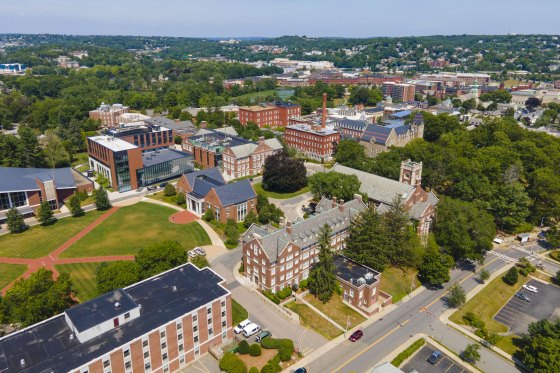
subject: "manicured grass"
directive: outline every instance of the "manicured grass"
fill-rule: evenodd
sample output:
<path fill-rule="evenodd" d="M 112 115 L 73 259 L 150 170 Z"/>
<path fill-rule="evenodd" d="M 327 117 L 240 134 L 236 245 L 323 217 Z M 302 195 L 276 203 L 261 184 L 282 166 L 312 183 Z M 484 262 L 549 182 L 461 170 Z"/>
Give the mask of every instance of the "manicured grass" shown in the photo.
<path fill-rule="evenodd" d="M 101 216 L 105 212 L 96 211 L 92 211 L 79 218 L 68 217 L 61 219 L 52 225 L 44 227 L 39 225 L 34 226 L 22 233 L 16 234 L 8 234 L 0 236 L 0 256 L 4 257 L 25 258 L 37 258 L 45 256 L 67 241 Z"/>
<path fill-rule="evenodd" d="M 324 304 L 314 296 L 310 294 L 305 296 L 305 300 L 307 301 L 326 315 L 333 320 L 343 328 L 347 327 L 347 322 L 349 321 L 348 329 L 350 329 L 366 320 L 366 318 L 347 305 L 343 303 L 341 296 L 334 294 L 330 301 Z"/>
<path fill-rule="evenodd" d="M 509 353 L 511 355 L 515 354 L 516 352 L 520 351 L 520 347 L 519 346 L 521 342 L 521 338 L 515 335 L 511 334 L 510 335 L 500 336 L 497 342 L 496 341 L 496 346 L 505 352 Z"/>
<path fill-rule="evenodd" d="M 471 312 L 478 316 L 484 323 L 489 332 L 503 333 L 509 331 L 507 326 L 493 319 L 493 318 L 499 311 L 519 289 L 525 282 L 526 278 L 520 275 L 517 284 L 513 286 L 508 285 L 504 283 L 501 276 L 497 277 L 472 298 L 461 308 L 451 315 L 450 320 L 458 324 L 466 324 L 463 317 L 467 312 Z"/>
<path fill-rule="evenodd" d="M 337 328 L 332 324 L 328 321 L 319 315 L 306 305 L 297 301 L 293 301 L 285 305 L 285 307 L 291 310 L 299 315 L 302 325 L 310 328 L 330 340 L 335 338 L 343 332 Z"/>
<path fill-rule="evenodd" d="M 399 367 L 405 360 L 411 356 L 425 344 L 425 340 L 424 338 L 420 338 L 414 342 L 407 348 L 402 352 L 397 355 L 392 361 L 391 364 L 395 366 L 395 367 Z"/>
<path fill-rule="evenodd" d="M 141 202 L 134 205 L 123 207 L 64 252 L 61 256 L 66 258 L 117 255 L 134 255 L 144 246 L 168 240 L 178 241 L 185 249 L 189 250 L 197 246 L 207 245 L 211 243 L 210 239 L 202 227 L 196 222 L 182 225 L 169 222 L 169 216 L 177 211 L 170 208 L 152 203 Z"/>
<path fill-rule="evenodd" d="M 85 200 L 80 201 L 81 208 L 82 207 L 87 206 L 93 204 L 94 204 L 95 198 L 93 195 L 88 195 Z M 69 210 L 70 208 L 70 200 L 71 196 L 64 201 L 64 203 Z"/>
<path fill-rule="evenodd" d="M 157 200 L 185 208 L 185 204 L 181 205 L 178 205 L 176 202 L 177 194 L 172 196 L 165 196 L 163 191 L 161 191 L 154 194 L 148 195 L 147 196 L 147 197 L 152 199 Z"/>
<path fill-rule="evenodd" d="M 279 193 L 266 191 L 262 188 L 262 184 L 260 183 L 254 183 L 253 186 L 256 192 L 259 193 L 264 194 L 266 197 L 276 199 L 287 199 L 295 197 L 304 193 L 309 192 L 309 186 L 307 186 L 295 192 L 291 193 Z"/>
<path fill-rule="evenodd" d="M 27 265 L 9 264 L 0 263 L 0 289 L 2 289 L 23 274 L 27 269 Z"/>
<path fill-rule="evenodd" d="M 60 273 L 69 273 L 74 287 L 77 293 L 76 295 L 80 302 L 82 303 L 94 298 L 98 295 L 96 284 L 96 273 L 97 267 L 102 263 L 96 262 L 91 263 L 76 263 L 60 265 L 55 265 L 56 270 Z"/>
<path fill-rule="evenodd" d="M 242 306 L 234 299 L 232 297 L 232 322 L 234 326 L 238 324 L 242 321 L 248 318 L 248 311 Z"/>
<path fill-rule="evenodd" d="M 397 268 L 387 268 L 382 272 L 381 290 L 391 295 L 392 297 L 392 303 L 396 303 L 406 296 L 411 292 L 411 282 L 413 290 L 420 286 L 420 282 L 417 278 L 417 269 L 408 269 L 404 272 Z"/>

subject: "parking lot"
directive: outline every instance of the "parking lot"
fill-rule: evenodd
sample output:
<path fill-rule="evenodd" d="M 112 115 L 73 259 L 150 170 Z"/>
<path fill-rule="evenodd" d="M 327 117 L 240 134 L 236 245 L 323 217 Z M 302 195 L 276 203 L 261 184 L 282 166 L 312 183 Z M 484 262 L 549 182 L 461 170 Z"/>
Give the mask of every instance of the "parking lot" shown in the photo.
<path fill-rule="evenodd" d="M 520 290 L 530 299 L 529 303 L 513 296 L 504 307 L 494 316 L 494 320 L 504 324 L 509 327 L 511 332 L 518 335 L 526 333 L 529 323 L 543 319 L 556 319 L 560 318 L 560 288 L 550 284 L 546 284 L 535 280 L 530 280 L 525 284 L 534 286 L 539 290 L 536 294 L 526 290 Z"/>
<path fill-rule="evenodd" d="M 427 360 L 434 350 L 439 350 L 428 343 L 426 343 L 421 350 L 420 350 L 400 369 L 407 373 L 415 370 L 422 373 L 435 373 L 439 372 L 444 373 L 466 373 L 470 371 L 457 363 L 446 355 L 442 353 L 442 355 L 435 365 L 430 364 Z"/>

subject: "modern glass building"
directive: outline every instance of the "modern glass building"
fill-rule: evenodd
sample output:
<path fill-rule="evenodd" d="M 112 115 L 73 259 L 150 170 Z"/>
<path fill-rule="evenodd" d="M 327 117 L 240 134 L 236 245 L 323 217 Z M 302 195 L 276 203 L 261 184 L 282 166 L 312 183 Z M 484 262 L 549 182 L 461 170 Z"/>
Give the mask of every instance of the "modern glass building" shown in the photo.
<path fill-rule="evenodd" d="M 171 149 L 162 149 L 143 153 L 142 156 L 144 167 L 137 170 L 137 175 L 138 185 L 142 186 L 156 183 L 160 181 L 177 177 L 183 174 L 194 170 L 193 154 L 186 153 Z"/>

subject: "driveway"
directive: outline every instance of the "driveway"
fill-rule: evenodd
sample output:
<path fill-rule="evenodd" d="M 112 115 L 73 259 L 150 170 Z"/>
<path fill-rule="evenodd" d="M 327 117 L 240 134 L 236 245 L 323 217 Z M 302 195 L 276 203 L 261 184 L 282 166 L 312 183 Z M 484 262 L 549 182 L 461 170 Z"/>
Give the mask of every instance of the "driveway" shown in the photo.
<path fill-rule="evenodd" d="M 287 221 L 295 221 L 299 216 L 303 218 L 304 214 L 302 207 L 309 204 L 313 197 L 311 193 L 308 192 L 289 199 L 277 199 L 269 198 L 269 201 L 274 204 L 284 212 Z"/>

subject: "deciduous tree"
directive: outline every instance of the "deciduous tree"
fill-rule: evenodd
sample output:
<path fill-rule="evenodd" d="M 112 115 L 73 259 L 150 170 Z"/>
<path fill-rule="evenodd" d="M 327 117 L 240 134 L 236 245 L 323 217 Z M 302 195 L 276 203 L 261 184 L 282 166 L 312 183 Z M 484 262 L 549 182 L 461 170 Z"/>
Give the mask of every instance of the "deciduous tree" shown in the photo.
<path fill-rule="evenodd" d="M 118 261 L 114 262 L 105 262 L 100 264 L 97 269 L 96 276 L 96 281 L 98 294 L 101 295 L 116 289 L 125 287 L 135 283 L 142 279 L 140 266 L 134 261 Z"/>
<path fill-rule="evenodd" d="M 149 245 L 141 249 L 135 257 L 136 261 L 140 267 L 142 273 L 142 277 L 146 278 L 152 276 L 170 269 L 185 263 L 188 261 L 188 256 L 186 250 L 176 241 L 166 241 Z"/>
<path fill-rule="evenodd" d="M 361 184 L 356 175 L 348 175 L 335 172 L 317 172 L 308 179 L 311 191 L 315 199 L 320 200 L 323 196 L 330 199 L 334 197 L 348 201 L 353 199 L 354 195 L 359 193 Z"/>
<path fill-rule="evenodd" d="M 22 214 L 13 206 L 6 214 L 6 218 L 7 218 L 6 222 L 10 233 L 20 233 L 24 231 L 26 227 Z"/>
<path fill-rule="evenodd" d="M 454 308 L 457 308 L 461 306 L 465 303 L 466 299 L 466 294 L 464 290 L 459 284 L 456 283 L 451 286 L 447 298 L 448 305 Z"/>
<path fill-rule="evenodd" d="M 560 321 L 550 321 L 545 319 L 529 324 L 528 333 L 523 336 L 522 361 L 526 367 L 532 371 L 540 373 L 553 372 L 560 372 Z"/>
<path fill-rule="evenodd" d="M 269 191 L 283 193 L 289 193 L 297 191 L 308 185 L 307 184 L 306 169 L 302 160 L 295 159 L 290 157 L 284 150 L 283 152 L 270 156 L 265 160 L 262 185 L 263 189 Z"/>

